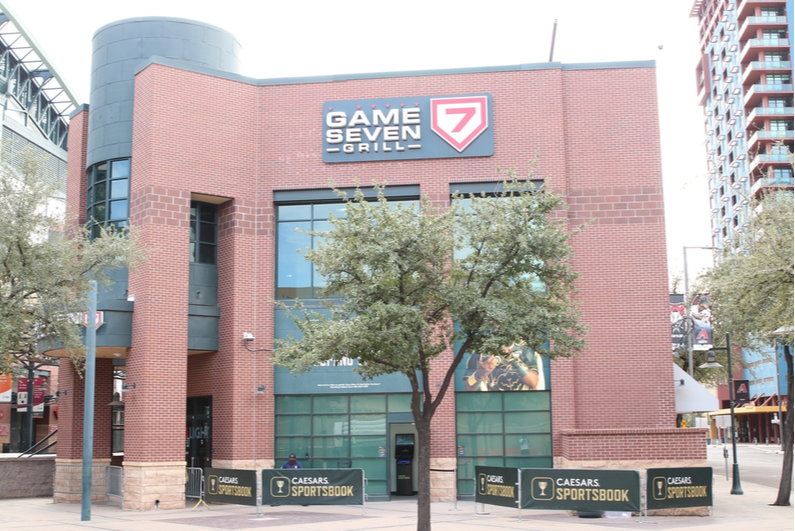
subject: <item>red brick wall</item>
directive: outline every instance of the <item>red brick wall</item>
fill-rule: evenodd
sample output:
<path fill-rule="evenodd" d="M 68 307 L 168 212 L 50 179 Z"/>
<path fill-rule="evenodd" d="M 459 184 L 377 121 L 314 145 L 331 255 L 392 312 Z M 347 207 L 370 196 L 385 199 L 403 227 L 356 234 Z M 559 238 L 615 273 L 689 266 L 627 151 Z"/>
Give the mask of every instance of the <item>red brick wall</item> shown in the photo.
<path fill-rule="evenodd" d="M 611 429 L 564 431 L 561 435 L 562 441 L 561 456 L 571 461 L 592 461 L 651 460 L 681 460 L 706 459 L 707 446 L 706 442 L 708 429 L 695 428 L 691 429 L 669 428 L 659 429 Z"/>
<path fill-rule="evenodd" d="M 130 279 L 130 293 L 136 296 L 132 348 L 127 361 L 127 382 L 139 382 L 135 391 L 127 394 L 127 461 L 167 461 L 184 459 L 185 396 L 213 395 L 214 459 L 272 458 L 273 430 L 272 370 L 267 352 L 252 354 L 243 349 L 242 333 L 254 333 L 257 347 L 273 346 L 274 230 L 273 190 L 368 185 L 374 180 L 397 184 L 416 184 L 434 201 L 447 202 L 450 182 L 498 180 L 497 167 L 515 167 L 524 175 L 536 153 L 541 156 L 538 171 L 551 188 L 568 196 L 572 228 L 593 218 L 594 222 L 573 239 L 584 320 L 590 327 L 587 349 L 579 359 L 555 361 L 552 366 L 554 454 L 564 453 L 561 431 L 591 430 L 604 427 L 661 429 L 674 423 L 667 309 L 667 277 L 654 69 L 642 68 L 564 71 L 558 69 L 391 78 L 259 87 L 154 64 L 137 74 L 130 221 L 139 228 L 148 258 Z M 323 102 L 337 100 L 413 97 L 486 92 L 492 94 L 495 152 L 492 157 L 357 163 L 323 164 L 321 148 Z M 191 192 L 229 199 L 220 207 L 219 258 L 220 352 L 186 357 L 189 202 Z M 436 415 L 433 457 L 453 457 L 455 445 L 453 402 L 448 400 Z M 254 394 L 258 385 L 268 386 L 265 395 Z"/>

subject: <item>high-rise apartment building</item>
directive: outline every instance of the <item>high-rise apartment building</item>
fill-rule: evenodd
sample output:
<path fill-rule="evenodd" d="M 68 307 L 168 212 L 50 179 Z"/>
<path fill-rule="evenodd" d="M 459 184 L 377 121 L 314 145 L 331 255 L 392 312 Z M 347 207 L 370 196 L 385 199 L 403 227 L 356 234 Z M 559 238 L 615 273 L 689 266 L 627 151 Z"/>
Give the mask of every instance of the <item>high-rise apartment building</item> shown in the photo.
<path fill-rule="evenodd" d="M 690 15 L 698 18 L 702 57 L 696 69 L 699 104 L 704 107 L 713 239 L 712 245 L 719 248 L 736 245 L 738 233 L 745 231 L 754 212 L 754 200 L 769 190 L 793 190 L 793 170 L 791 156 L 795 134 L 793 130 L 792 35 L 793 0 L 695 0 Z M 776 418 L 781 414 L 781 404 L 786 401 L 786 369 L 781 354 L 772 348 L 759 352 L 743 349 L 744 370 L 741 378 L 748 381 L 749 401 L 738 401 L 737 413 L 737 429 L 740 441 L 775 442 L 781 437 Z M 724 408 L 728 407 L 728 389 L 721 389 L 718 393 Z M 712 415 L 728 418 L 726 408 Z M 712 423 L 712 437 L 717 436 L 716 424 Z"/>
<path fill-rule="evenodd" d="M 690 16 L 699 18 L 702 58 L 696 70 L 699 104 L 704 106 L 705 116 L 706 147 L 708 155 L 713 245 L 719 248 L 733 243 L 733 234 L 744 230 L 752 213 L 751 200 L 769 189 L 793 188 L 793 170 L 787 156 L 793 146 L 792 38 L 791 31 L 792 0 L 695 0 Z"/>

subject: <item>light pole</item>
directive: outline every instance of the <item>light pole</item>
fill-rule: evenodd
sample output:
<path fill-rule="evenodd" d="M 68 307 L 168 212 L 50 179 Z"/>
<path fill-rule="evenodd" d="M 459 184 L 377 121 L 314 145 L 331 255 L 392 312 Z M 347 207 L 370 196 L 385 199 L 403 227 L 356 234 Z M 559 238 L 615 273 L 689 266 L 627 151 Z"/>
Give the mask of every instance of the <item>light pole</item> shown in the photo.
<path fill-rule="evenodd" d="M 733 495 L 743 495 L 743 493 L 740 482 L 739 466 L 737 460 L 737 456 L 735 418 L 735 400 L 734 383 L 732 371 L 731 352 L 730 336 L 726 333 L 726 348 L 720 348 L 713 347 L 708 353 L 708 359 L 707 363 L 701 365 L 700 368 L 720 368 L 723 366 L 716 362 L 714 351 L 719 350 L 725 350 L 727 354 L 729 391 L 730 395 L 730 407 L 731 429 L 733 456 L 732 483 L 732 488 L 730 493 Z"/>
<path fill-rule="evenodd" d="M 687 249 L 715 250 L 720 249 L 716 247 L 693 247 L 683 246 L 683 273 L 684 281 L 685 303 L 686 312 L 688 323 L 691 322 L 689 307 L 690 307 L 689 296 L 688 269 L 687 266 Z M 688 367 L 690 378 L 694 377 L 693 356 L 693 348 L 692 329 L 688 328 L 687 338 L 688 344 Z"/>

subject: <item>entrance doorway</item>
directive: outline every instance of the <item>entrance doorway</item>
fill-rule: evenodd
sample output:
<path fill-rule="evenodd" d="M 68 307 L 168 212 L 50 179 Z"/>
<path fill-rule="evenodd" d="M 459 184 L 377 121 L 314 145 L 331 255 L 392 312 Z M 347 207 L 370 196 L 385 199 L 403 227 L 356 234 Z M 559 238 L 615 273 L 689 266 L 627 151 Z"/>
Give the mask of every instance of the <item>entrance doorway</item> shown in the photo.
<path fill-rule="evenodd" d="M 186 449 L 186 458 L 187 466 L 201 468 L 211 467 L 212 452 L 211 435 L 211 408 L 212 396 L 205 397 L 193 397 L 187 399 Z"/>

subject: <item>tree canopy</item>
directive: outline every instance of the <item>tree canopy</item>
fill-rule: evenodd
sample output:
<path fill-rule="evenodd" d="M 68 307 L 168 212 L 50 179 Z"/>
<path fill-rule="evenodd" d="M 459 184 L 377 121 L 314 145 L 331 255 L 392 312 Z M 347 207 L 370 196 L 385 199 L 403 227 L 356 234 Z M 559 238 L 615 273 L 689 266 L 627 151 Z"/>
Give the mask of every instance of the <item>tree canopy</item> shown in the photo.
<path fill-rule="evenodd" d="M 791 350 L 793 343 L 793 279 L 795 275 L 793 239 L 794 222 L 792 193 L 782 192 L 765 195 L 755 206 L 756 215 L 750 220 L 748 230 L 739 236 L 735 246 L 726 248 L 721 254 L 714 268 L 707 272 L 702 280 L 702 290 L 709 293 L 714 327 L 721 333 L 730 333 L 733 343 L 755 349 L 775 343 L 782 344 L 787 367 L 788 409 L 781 425 L 783 444 L 785 451 L 780 489 L 775 505 L 789 505 L 792 477 L 793 451 L 793 416 L 791 412 L 793 401 L 793 358 Z"/>
<path fill-rule="evenodd" d="M 17 160 L 22 161 L 14 165 L 0 164 L 0 372 L 9 372 L 21 362 L 32 361 L 42 362 L 37 356 L 39 340 L 51 344 L 57 340 L 78 357 L 83 351 L 81 340 L 81 317 L 86 308 L 89 281 L 93 278 L 103 283 L 109 282 L 105 269 L 128 265 L 132 261 L 135 239 L 127 230 L 120 232 L 110 229 L 92 240 L 84 227 L 70 226 L 64 218 L 62 207 L 58 212 L 52 206 L 64 204 L 55 179 L 47 174 L 42 159 L 28 148 Z"/>
<path fill-rule="evenodd" d="M 325 280 L 326 312 L 309 312 L 298 302 L 291 309 L 302 336 L 275 341 L 274 362 L 299 373 L 329 360 L 358 359 L 358 371 L 364 379 L 391 373 L 405 374 L 412 388 L 412 409 L 419 440 L 418 529 L 430 529 L 430 422 L 466 352 L 501 356 L 504 346 L 520 344 L 550 358 L 575 355 L 583 348 L 584 326 L 580 324 L 577 305 L 574 301 L 576 273 L 571 268 L 572 251 L 567 242 L 574 232 L 569 230 L 566 217 L 556 215 L 564 206 L 561 197 L 548 190 L 535 188 L 531 181 L 520 182 L 511 170 L 503 184 L 504 190 L 490 197 L 454 195 L 450 205 L 435 205 L 426 197 L 422 198 L 419 210 L 412 205 L 388 203 L 379 184 L 377 201 L 369 202 L 359 190 L 352 199 L 339 192 L 346 205 L 344 218 L 331 218 L 332 231 L 310 233 L 323 240 L 316 248 L 302 251 Z M 431 371 L 439 383 L 438 387 L 431 385 Z"/>

